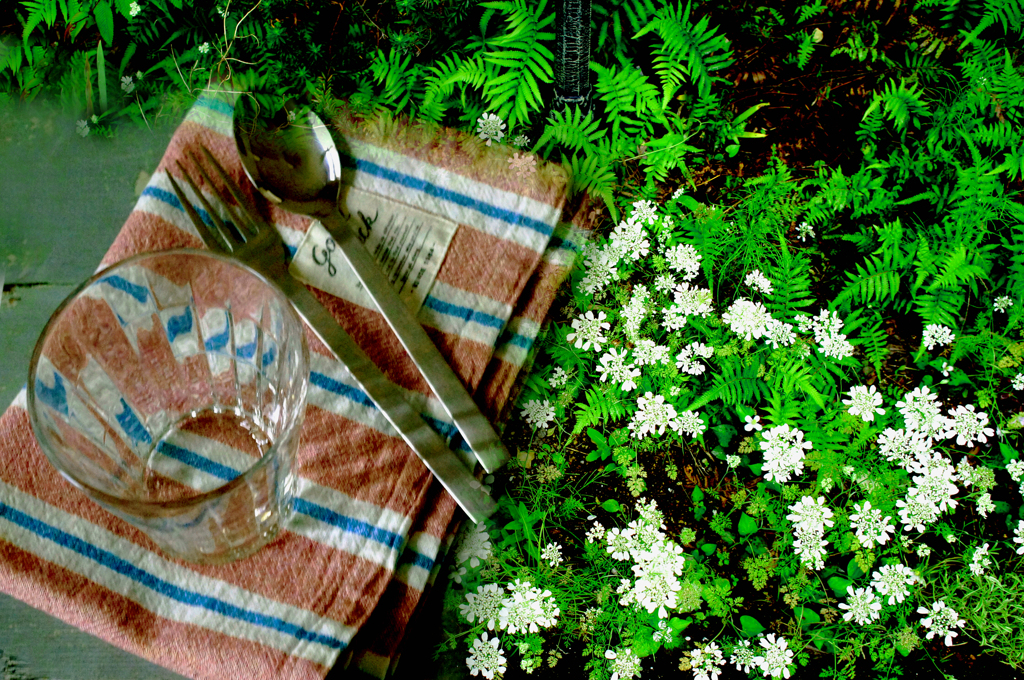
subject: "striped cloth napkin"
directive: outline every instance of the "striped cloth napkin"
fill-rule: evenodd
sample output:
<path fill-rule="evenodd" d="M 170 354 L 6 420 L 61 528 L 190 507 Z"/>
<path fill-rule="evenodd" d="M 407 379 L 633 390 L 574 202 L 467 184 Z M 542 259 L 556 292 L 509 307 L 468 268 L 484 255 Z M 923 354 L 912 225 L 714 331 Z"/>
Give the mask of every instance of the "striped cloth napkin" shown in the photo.
<path fill-rule="evenodd" d="M 383 679 L 394 670 L 403 637 L 437 571 L 458 516 L 457 507 L 323 345 L 307 331 L 311 352 L 309 397 L 297 467 L 299 480 L 294 519 L 274 542 L 250 558 L 222 566 L 196 566 L 165 558 L 145 536 L 99 508 L 57 474 L 37 445 L 28 420 L 24 390 L 0 419 L 0 588 L 7 593 L 126 650 L 186 676 L 197 678 L 322 678 L 335 665 Z M 561 220 L 566 182 L 560 168 L 542 164 L 534 174 L 517 177 L 510 167 L 508 147 L 489 147 L 467 134 L 387 120 L 368 123 L 343 113 L 334 122 L 347 144 L 345 164 L 354 169 L 353 186 L 453 220 L 458 226 L 418 318 L 490 418 L 500 421 L 516 379 L 576 251 L 579 231 Z M 231 101 L 219 94 L 200 98 L 175 134 L 164 157 L 100 268 L 140 252 L 203 245 L 168 183 L 168 173 L 179 174 L 174 161 L 201 143 L 211 150 L 295 250 L 309 226 L 309 219 L 280 211 L 250 189 L 234 149 Z M 421 413 L 458 450 L 467 448 L 377 311 L 318 291 L 313 291 Z"/>

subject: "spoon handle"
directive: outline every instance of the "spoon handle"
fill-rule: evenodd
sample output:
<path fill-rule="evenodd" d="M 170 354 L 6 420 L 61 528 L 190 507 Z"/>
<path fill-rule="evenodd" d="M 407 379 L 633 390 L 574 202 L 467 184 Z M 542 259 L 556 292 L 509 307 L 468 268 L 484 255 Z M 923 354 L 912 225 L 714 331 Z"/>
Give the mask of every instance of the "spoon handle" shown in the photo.
<path fill-rule="evenodd" d="M 494 472 L 507 462 L 509 455 L 499 436 L 412 313 L 396 292 L 353 231 L 344 221 L 339 211 L 320 220 L 332 234 L 340 250 L 438 399 L 452 419 L 473 453 L 487 472 Z"/>

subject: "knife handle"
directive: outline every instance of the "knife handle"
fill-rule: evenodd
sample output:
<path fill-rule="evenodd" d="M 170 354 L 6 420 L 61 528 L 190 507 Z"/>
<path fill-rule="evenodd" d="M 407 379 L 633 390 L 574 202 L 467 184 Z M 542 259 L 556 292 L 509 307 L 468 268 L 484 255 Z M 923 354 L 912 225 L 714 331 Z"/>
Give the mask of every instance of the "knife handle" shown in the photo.
<path fill-rule="evenodd" d="M 276 280 L 299 313 L 320 339 L 348 369 L 360 387 L 374 402 L 385 417 L 470 518 L 474 522 L 480 522 L 495 512 L 496 504 L 443 440 L 406 401 L 399 388 L 389 381 L 350 336 L 305 286 L 286 274 Z"/>
<path fill-rule="evenodd" d="M 466 388 L 442 356 L 432 341 L 349 226 L 337 211 L 333 214 L 321 217 L 321 223 L 330 231 L 343 255 L 391 328 L 487 473 L 495 472 L 508 461 L 509 453 L 491 424 L 469 394 Z"/>

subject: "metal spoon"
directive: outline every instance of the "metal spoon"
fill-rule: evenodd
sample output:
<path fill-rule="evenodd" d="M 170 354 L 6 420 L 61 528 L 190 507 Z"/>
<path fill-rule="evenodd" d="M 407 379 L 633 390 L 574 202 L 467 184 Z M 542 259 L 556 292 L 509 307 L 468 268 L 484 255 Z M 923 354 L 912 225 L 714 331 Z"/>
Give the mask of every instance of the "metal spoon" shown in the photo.
<path fill-rule="evenodd" d="M 508 460 L 509 454 L 494 429 L 413 315 L 392 287 L 338 209 L 338 198 L 342 188 L 340 155 L 330 132 L 318 116 L 312 111 L 293 113 L 294 123 L 279 115 L 275 123 L 256 115 L 244 95 L 236 105 L 233 120 L 235 139 L 242 165 L 250 180 L 265 197 L 288 211 L 315 217 L 331 232 L 338 247 L 392 329 L 486 471 L 494 472 Z"/>

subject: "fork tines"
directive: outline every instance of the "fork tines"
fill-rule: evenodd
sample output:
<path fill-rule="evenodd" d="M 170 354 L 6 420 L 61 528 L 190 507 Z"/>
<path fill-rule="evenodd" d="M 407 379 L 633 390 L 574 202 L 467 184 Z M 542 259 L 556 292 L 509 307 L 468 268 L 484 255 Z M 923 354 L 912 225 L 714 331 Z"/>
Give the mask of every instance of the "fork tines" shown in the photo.
<path fill-rule="evenodd" d="M 200 189 L 180 160 L 175 162 L 183 179 L 187 182 L 204 208 L 207 215 L 205 219 L 194 207 L 172 175 L 167 175 L 184 209 L 199 232 L 200 236 L 209 248 L 231 252 L 248 241 L 250 236 L 256 236 L 264 226 L 254 207 L 216 159 L 205 146 L 199 146 L 204 155 L 221 179 L 224 186 L 238 204 L 233 206 L 222 199 L 220 204 L 228 216 L 228 221 L 223 220 Z M 217 185 L 207 172 L 204 166 L 193 152 L 186 150 L 185 155 L 199 172 L 207 186 L 214 188 L 213 194 L 220 197 L 222 193 L 215 189 Z"/>

